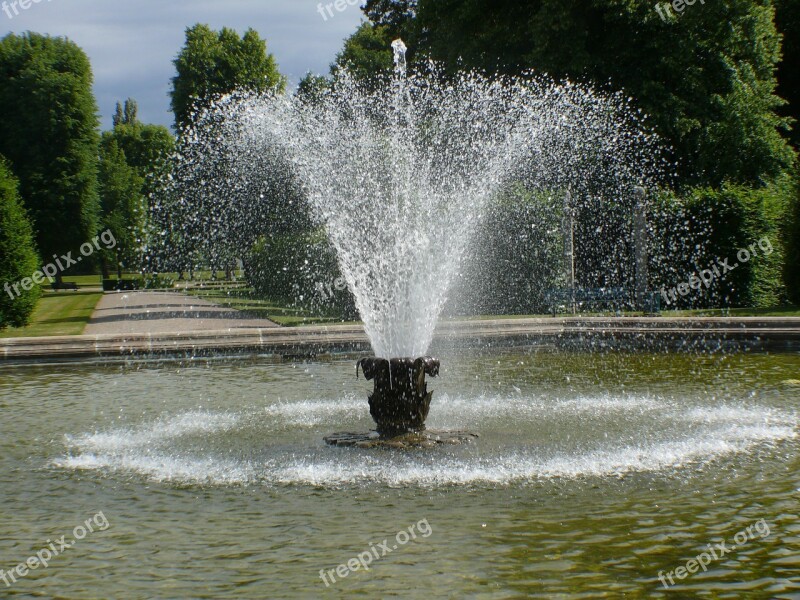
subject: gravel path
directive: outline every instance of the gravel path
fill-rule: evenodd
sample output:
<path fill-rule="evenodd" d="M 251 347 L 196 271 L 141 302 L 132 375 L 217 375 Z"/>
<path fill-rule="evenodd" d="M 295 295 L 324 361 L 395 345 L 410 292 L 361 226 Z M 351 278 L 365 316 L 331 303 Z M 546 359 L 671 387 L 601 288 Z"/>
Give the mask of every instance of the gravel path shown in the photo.
<path fill-rule="evenodd" d="M 84 335 L 114 334 L 163 333 L 178 333 L 196 331 L 217 331 L 239 329 L 280 327 L 273 322 L 266 319 L 251 318 L 238 311 L 222 307 L 204 299 L 172 293 L 136 292 L 106 294 L 101 299 L 84 331 Z"/>

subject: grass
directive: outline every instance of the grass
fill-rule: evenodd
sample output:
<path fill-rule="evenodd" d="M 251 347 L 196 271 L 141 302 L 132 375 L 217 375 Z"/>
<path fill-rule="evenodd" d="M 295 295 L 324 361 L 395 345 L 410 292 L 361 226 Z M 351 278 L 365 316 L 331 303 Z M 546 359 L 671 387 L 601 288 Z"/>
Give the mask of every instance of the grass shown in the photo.
<path fill-rule="evenodd" d="M 792 306 L 785 307 L 765 308 L 762 309 L 756 308 L 711 309 L 675 311 L 663 311 L 660 316 L 669 317 L 692 317 L 696 316 L 721 317 L 800 317 L 800 308 Z"/>
<path fill-rule="evenodd" d="M 31 322 L 27 327 L 19 328 L 10 328 L 6 330 L 0 331 L 0 338 L 66 336 L 82 334 L 85 327 L 102 295 L 101 293 L 87 292 L 45 292 L 32 315 Z"/>
<path fill-rule="evenodd" d="M 244 312 L 256 318 L 268 319 L 282 326 L 289 327 L 320 324 L 358 324 L 353 321 L 345 321 L 337 314 L 320 314 L 282 302 L 257 296 L 241 282 L 233 284 L 218 280 L 205 286 L 175 291 L 206 299 L 220 306 Z M 0 332 L 0 338 L 65 336 L 81 335 L 103 293 L 83 291 L 73 292 L 52 292 L 45 284 L 43 296 L 34 312 L 29 326 L 22 328 L 11 328 Z M 740 308 L 732 309 L 680 310 L 661 312 L 661 317 L 745 317 L 749 316 L 800 317 L 800 307 L 791 306 L 765 309 Z M 446 319 L 451 321 L 493 319 L 548 318 L 551 314 L 536 315 L 484 315 Z M 81 288 L 98 288 L 101 284 L 101 277 L 96 275 L 64 277 L 65 282 L 75 283 Z M 594 313 L 583 313 L 577 316 L 616 316 L 613 311 Z M 639 316 L 643 313 L 625 312 L 622 316 Z M 211 273 L 202 273 L 210 278 Z"/>
<path fill-rule="evenodd" d="M 319 324 L 343 324 L 348 323 L 339 316 L 334 314 L 318 314 L 299 307 L 288 306 L 284 303 L 266 298 L 257 297 L 247 288 L 227 289 L 223 288 L 196 288 L 187 290 L 187 294 L 211 301 L 220 306 L 244 312 L 256 318 L 268 319 L 282 326 L 290 327 Z"/>
<path fill-rule="evenodd" d="M 664 310 L 659 313 L 658 317 L 671 318 L 694 317 L 800 317 L 800 307 L 788 306 L 786 307 L 762 308 L 703 309 L 689 310 Z M 445 319 L 451 321 L 504 320 L 513 319 L 553 318 L 552 312 L 545 314 L 517 315 L 484 315 L 464 317 L 458 317 Z M 606 317 L 611 318 L 619 316 L 626 317 L 639 317 L 648 316 L 648 313 L 632 311 L 624 311 L 618 314 L 613 311 L 586 311 L 575 314 L 558 312 L 556 317 Z"/>

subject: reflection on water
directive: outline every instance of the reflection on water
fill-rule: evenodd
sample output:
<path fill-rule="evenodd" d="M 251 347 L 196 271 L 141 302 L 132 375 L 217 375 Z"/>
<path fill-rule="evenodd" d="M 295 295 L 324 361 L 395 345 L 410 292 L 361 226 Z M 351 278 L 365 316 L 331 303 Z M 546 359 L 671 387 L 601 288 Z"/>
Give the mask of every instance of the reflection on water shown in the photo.
<path fill-rule="evenodd" d="M 471 429 L 482 435 L 475 445 L 406 452 L 328 448 L 321 439 L 330 432 L 369 430 L 368 383 L 356 381 L 352 361 L 276 365 L 256 361 L 0 370 L 0 406 L 9 417 L 0 426 L 0 501 L 5 525 L 0 531 L 0 568 L 13 568 L 43 542 L 83 516 L 103 510 L 115 527 L 4 593 L 22 597 L 36 590 L 65 597 L 185 597 L 238 598 L 376 595 L 507 598 L 534 595 L 656 597 L 665 592 L 656 578 L 761 518 L 770 524 L 771 535 L 747 545 L 671 590 L 686 597 L 793 597 L 800 592 L 800 553 L 798 427 L 800 355 L 526 354 L 507 352 L 498 357 L 454 356 L 443 359 L 446 368 L 436 382 L 429 426 L 436 429 Z M 420 519 L 428 519 L 435 534 L 411 543 L 367 572 L 357 572 L 325 589 L 318 570 L 337 566 L 367 546 Z M 414 591 L 407 584 L 420 578 L 427 586 Z"/>

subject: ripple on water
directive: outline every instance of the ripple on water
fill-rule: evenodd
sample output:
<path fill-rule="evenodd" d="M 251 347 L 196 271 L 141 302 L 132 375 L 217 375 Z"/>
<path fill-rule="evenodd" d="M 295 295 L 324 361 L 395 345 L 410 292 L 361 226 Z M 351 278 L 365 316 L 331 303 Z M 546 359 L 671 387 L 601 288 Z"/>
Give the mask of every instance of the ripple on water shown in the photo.
<path fill-rule="evenodd" d="M 190 411 L 134 427 L 66 436 L 67 454 L 54 461 L 56 467 L 71 470 L 125 473 L 161 482 L 222 485 L 301 485 L 337 487 L 358 484 L 439 486 L 460 485 L 501 485 L 559 478 L 617 477 L 632 473 L 679 470 L 797 437 L 797 415 L 769 407 L 744 405 L 682 407 L 676 402 L 647 397 L 588 397 L 551 401 L 541 398 L 490 398 L 466 399 L 443 397 L 436 427 L 484 423 L 489 433 L 472 446 L 429 452 L 384 452 L 332 449 L 305 439 L 318 427 L 334 426 L 363 407 L 361 400 L 281 402 L 247 412 Z M 559 439 L 575 440 L 558 444 L 533 443 L 555 430 Z M 513 435 L 492 435 L 493 428 L 514 427 Z M 288 438 L 278 438 L 276 431 L 288 432 Z M 266 440 L 254 445 L 251 440 Z"/>

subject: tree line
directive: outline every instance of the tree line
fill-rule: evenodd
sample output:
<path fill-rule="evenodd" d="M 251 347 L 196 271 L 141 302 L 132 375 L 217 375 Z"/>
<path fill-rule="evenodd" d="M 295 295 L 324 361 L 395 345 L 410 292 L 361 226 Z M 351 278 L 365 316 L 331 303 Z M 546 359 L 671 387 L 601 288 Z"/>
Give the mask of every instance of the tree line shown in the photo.
<path fill-rule="evenodd" d="M 798 43 L 800 0 L 724 0 L 689 6 L 681 13 L 657 11 L 651 0 L 367 0 L 363 8 L 367 20 L 347 39 L 327 75 L 308 74 L 295 92 L 310 101 L 324 91 L 339 68 L 365 81 L 392 69 L 391 41 L 401 36 L 410 48 L 410 64 L 432 59 L 444 66 L 444 75 L 467 69 L 508 76 L 544 73 L 557 80 L 577 81 L 631 96 L 669 148 L 679 176 L 671 187 L 658 192 L 659 218 L 701 222 L 718 207 L 719 222 L 712 235 L 699 226 L 694 233 L 726 248 L 767 229 L 776 237 L 782 264 L 765 275 L 754 271 L 737 286 L 741 292 L 720 300 L 732 304 L 800 301 L 800 205 L 797 182 L 798 106 Z M 317 237 L 307 217 L 289 209 L 303 195 L 290 176 L 280 173 L 240 191 L 261 198 L 254 218 L 265 232 L 259 239 L 202 241 L 200 233 L 209 226 L 214 199 L 197 184 L 187 194 L 164 181 L 188 176 L 173 172 L 172 157 L 198 114 L 215 99 L 234 90 L 286 93 L 287 81 L 257 31 L 215 30 L 200 24 L 187 29 L 185 43 L 174 61 L 176 73 L 170 90 L 175 129 L 140 123 L 135 99 L 118 104 L 111 130 L 100 133 L 89 58 L 72 40 L 33 33 L 8 34 L 0 43 L 0 283 L 28 277 L 34 264 L 73 250 L 102 230 L 110 229 L 119 243 L 113 252 L 102 252 L 95 267 L 106 276 L 126 270 L 189 271 L 201 260 L 227 263 L 245 248 L 286 247 L 286 235 L 304 241 Z M 0 327 L 25 324 L 39 295 L 38 286 L 16 301 L 0 296 Z M 536 201 L 528 194 L 520 194 L 508 214 L 525 212 L 523 204 Z M 251 255 L 252 263 L 275 264 Z M 493 254 L 508 255 L 507 249 L 495 248 Z M 511 236 L 493 236 L 500 241 L 515 239 Z"/>

